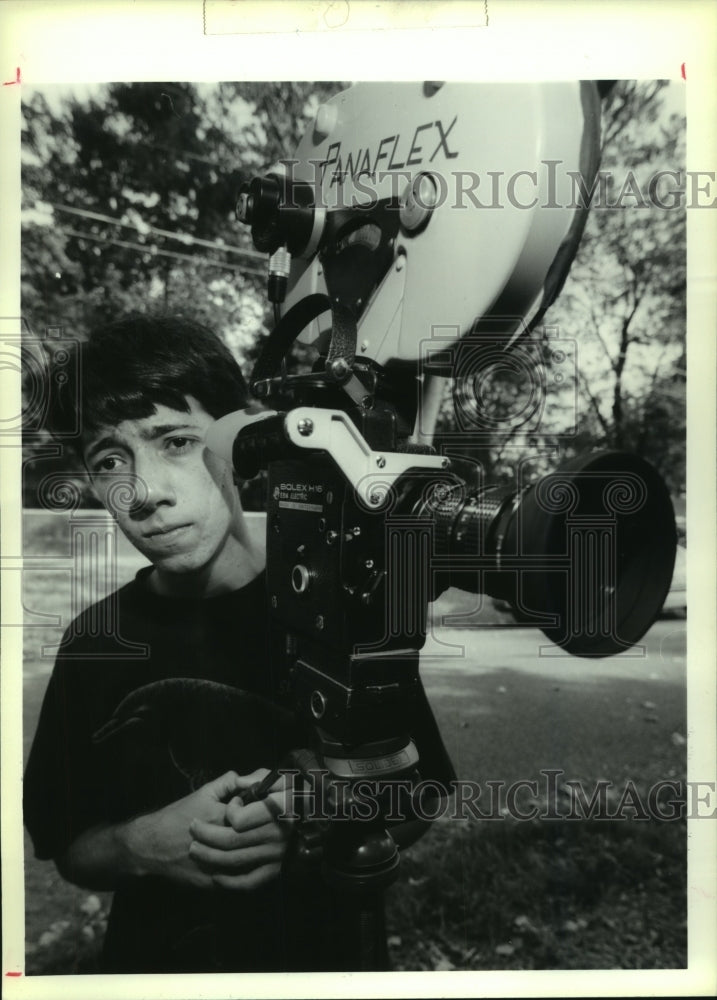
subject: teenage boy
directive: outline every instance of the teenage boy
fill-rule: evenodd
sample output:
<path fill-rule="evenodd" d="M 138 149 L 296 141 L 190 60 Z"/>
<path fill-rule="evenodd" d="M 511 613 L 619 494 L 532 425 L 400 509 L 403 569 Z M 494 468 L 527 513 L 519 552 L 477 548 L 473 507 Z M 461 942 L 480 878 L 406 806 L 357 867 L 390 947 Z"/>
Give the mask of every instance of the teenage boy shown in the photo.
<path fill-rule="evenodd" d="M 114 891 L 101 972 L 317 971 L 352 967 L 351 946 L 336 954 L 344 908 L 353 904 L 326 886 L 317 872 L 296 872 L 290 863 L 292 834 L 290 791 L 279 781 L 266 800 L 243 805 L 239 795 L 308 738 L 280 698 L 269 660 L 263 547 L 252 540 L 230 466 L 205 448 L 205 434 L 216 419 L 247 404 L 246 384 L 230 352 L 211 331 L 184 318 L 132 316 L 99 329 L 79 348 L 77 384 L 66 383 L 51 404 L 51 427 L 58 432 L 72 426 L 79 409 L 82 432 L 75 445 L 96 492 L 128 539 L 151 562 L 132 582 L 79 616 L 65 633 L 46 694 L 25 775 L 24 817 L 39 858 L 53 859 L 64 878 L 89 889 Z M 421 691 L 412 734 L 424 761 L 424 776 L 450 782 L 452 772 L 426 698 Z"/>

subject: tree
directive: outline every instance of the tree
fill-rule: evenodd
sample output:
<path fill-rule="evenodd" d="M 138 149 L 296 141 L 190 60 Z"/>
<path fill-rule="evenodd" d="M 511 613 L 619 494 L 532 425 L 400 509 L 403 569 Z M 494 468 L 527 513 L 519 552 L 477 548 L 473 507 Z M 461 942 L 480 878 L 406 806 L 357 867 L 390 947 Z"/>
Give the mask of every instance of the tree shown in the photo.
<path fill-rule="evenodd" d="M 320 98 L 338 90 L 337 84 L 223 84 L 207 87 L 179 84 L 111 84 L 88 102 L 64 101 L 54 113 L 43 94 L 36 94 L 24 107 L 24 148 L 23 311 L 35 329 L 63 322 L 81 335 L 97 322 L 139 305 L 167 309 L 192 305 L 193 313 L 218 328 L 238 350 L 260 332 L 256 305 L 264 302 L 262 283 L 266 259 L 252 248 L 249 233 L 235 222 L 234 210 L 240 185 L 271 160 L 291 155 Z M 247 300 L 252 320 L 242 331 L 241 308 Z"/>
<path fill-rule="evenodd" d="M 677 115 L 666 116 L 663 109 L 664 83 L 619 82 L 608 97 L 604 111 L 601 175 L 606 179 L 600 204 L 593 204 L 581 246 L 562 294 L 548 318 L 574 333 L 578 343 L 578 363 L 582 430 L 596 445 L 634 451 L 651 460 L 677 493 L 684 489 L 685 385 L 686 212 L 677 200 L 674 208 L 660 207 L 671 202 L 656 195 L 654 179 L 661 169 L 684 173 L 684 117 Z"/>
<path fill-rule="evenodd" d="M 269 322 L 265 291 L 266 258 L 252 247 L 250 233 L 235 220 L 235 205 L 241 184 L 276 160 L 291 155 L 319 103 L 342 87 L 338 84 L 284 83 L 199 85 L 183 83 L 109 84 L 86 101 L 61 98 L 51 92 L 35 92 L 23 106 L 22 156 L 23 161 L 22 304 L 24 319 L 35 336 L 41 339 L 48 328 L 61 326 L 67 336 L 83 338 L 94 325 L 128 312 L 146 310 L 184 312 L 216 329 L 241 363 L 252 358 Z M 28 452 L 44 444 L 46 436 L 36 427 Z M 34 478 L 30 469 L 26 497 L 32 501 Z M 56 342 L 48 337 L 45 347 L 52 352 Z"/>
<path fill-rule="evenodd" d="M 533 353 L 546 394 L 539 427 L 509 424 L 472 456 L 481 464 L 486 479 L 514 479 L 518 466 L 538 474 L 555 466 L 557 459 L 591 448 L 616 448 L 634 451 L 650 460 L 667 480 L 674 494 L 684 490 L 685 448 L 685 288 L 686 282 L 685 209 L 677 200 L 675 208 L 661 208 L 653 183 L 658 170 L 684 171 L 684 117 L 664 113 L 664 83 L 620 82 L 609 92 L 603 107 L 601 169 L 584 235 L 563 290 L 526 347 Z M 519 412 L 533 387 L 526 371 L 504 369 L 482 377 L 482 406 L 488 405 L 496 416 Z M 575 375 L 558 382 L 554 378 L 570 343 L 575 344 Z M 456 427 L 455 399 L 445 399 L 439 427 L 444 433 Z M 561 351 L 552 350 L 557 340 L 563 342 Z"/>

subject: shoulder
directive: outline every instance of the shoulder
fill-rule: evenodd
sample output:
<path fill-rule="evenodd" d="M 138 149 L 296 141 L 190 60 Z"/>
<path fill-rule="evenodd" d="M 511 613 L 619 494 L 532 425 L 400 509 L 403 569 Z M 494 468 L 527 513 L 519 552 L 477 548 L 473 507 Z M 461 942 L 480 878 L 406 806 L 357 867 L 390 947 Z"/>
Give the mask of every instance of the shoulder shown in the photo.
<path fill-rule="evenodd" d="M 58 658 L 77 658 L 112 653 L 130 652 L 145 629 L 144 624 L 146 619 L 144 595 L 143 570 L 133 580 L 83 609 L 71 622 L 64 634 L 58 649 Z"/>

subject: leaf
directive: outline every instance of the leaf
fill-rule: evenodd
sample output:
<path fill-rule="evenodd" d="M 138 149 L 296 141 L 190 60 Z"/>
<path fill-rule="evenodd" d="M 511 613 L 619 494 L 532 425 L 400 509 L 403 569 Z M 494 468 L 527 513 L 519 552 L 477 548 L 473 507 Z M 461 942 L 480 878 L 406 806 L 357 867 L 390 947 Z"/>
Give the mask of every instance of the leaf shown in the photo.
<path fill-rule="evenodd" d="M 90 917 L 94 917 L 101 911 L 102 905 L 99 899 L 96 895 L 89 895 L 80 906 L 81 912 Z"/>
<path fill-rule="evenodd" d="M 510 943 L 504 943 L 495 947 L 494 952 L 498 955 L 504 957 L 509 957 L 513 955 L 516 949 L 514 945 Z"/>

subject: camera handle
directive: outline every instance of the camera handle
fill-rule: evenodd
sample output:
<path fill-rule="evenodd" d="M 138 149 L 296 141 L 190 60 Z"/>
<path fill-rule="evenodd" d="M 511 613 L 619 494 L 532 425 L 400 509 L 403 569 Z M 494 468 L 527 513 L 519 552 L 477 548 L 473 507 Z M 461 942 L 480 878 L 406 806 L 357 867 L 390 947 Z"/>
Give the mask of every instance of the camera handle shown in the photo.
<path fill-rule="evenodd" d="M 343 751 L 332 741 L 327 741 L 321 755 L 305 748 L 291 751 L 280 764 L 240 796 L 244 805 L 266 798 L 275 782 L 283 775 L 292 775 L 310 787 L 302 792 L 303 804 L 296 832 L 296 842 L 291 856 L 294 864 L 305 873 L 321 865 L 321 876 L 333 891 L 334 918 L 332 924 L 331 952 L 340 971 L 386 971 L 388 964 L 383 898 L 385 889 L 398 875 L 399 851 L 384 822 L 387 802 L 379 809 L 380 795 L 374 800 L 375 814 L 367 817 L 356 814 L 368 804 L 357 796 L 357 786 L 369 773 L 374 787 L 414 772 L 418 756 L 413 742 L 403 736 Z M 405 765 L 397 771 L 397 761 Z"/>
<path fill-rule="evenodd" d="M 385 825 L 384 817 L 395 805 L 389 789 L 389 783 L 415 778 L 418 754 L 412 740 L 400 736 L 344 751 L 332 742 L 326 746 L 332 756 L 307 749 L 293 750 L 259 782 L 255 783 L 239 796 L 244 805 L 265 799 L 276 782 L 283 776 L 298 778 L 307 787 L 295 792 L 293 816 L 297 816 L 296 806 L 301 799 L 302 808 L 298 815 L 298 842 L 294 853 L 299 865 L 305 868 L 316 862 L 321 854 L 323 875 L 330 884 L 357 893 L 384 888 L 396 878 L 399 861 L 398 849 Z M 376 792 L 368 799 L 368 792 Z M 333 756 L 338 751 L 342 757 Z"/>

